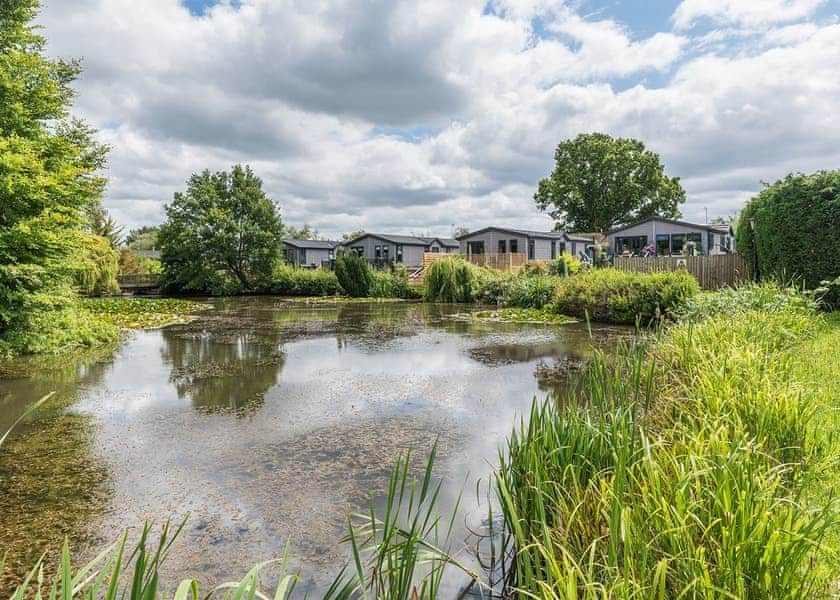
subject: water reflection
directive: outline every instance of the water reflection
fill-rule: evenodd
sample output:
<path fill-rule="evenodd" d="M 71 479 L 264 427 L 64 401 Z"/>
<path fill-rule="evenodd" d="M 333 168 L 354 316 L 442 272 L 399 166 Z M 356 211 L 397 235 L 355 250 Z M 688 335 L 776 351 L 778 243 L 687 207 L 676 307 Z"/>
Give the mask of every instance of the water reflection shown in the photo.
<path fill-rule="evenodd" d="M 57 393 L 42 409 L 17 428 L 0 449 L 0 556 L 5 557 L 6 569 L 0 575 L 0 596 L 6 596 L 42 555 L 46 552 L 46 576 L 54 572 L 64 537 L 72 538 L 75 550 L 93 546 L 97 541 L 86 525 L 104 513 L 110 500 L 108 465 L 96 457 L 93 446 L 96 432 L 95 419 L 68 409 L 77 399 L 79 389 L 100 385 L 112 361 L 113 347 L 77 355 L 74 360 L 58 359 L 25 359 L 6 364 L 8 378 L 0 387 L 0 431 L 5 432 L 33 401 L 52 391 Z M 23 377 L 26 368 L 39 372 L 36 378 Z"/>
<path fill-rule="evenodd" d="M 215 308 L 192 323 L 132 335 L 107 361 L 69 367 L 54 376 L 37 370 L 27 379 L 0 381 L 0 406 L 17 414 L 42 391 L 59 388 L 70 403 L 52 421 L 32 423 L 32 435 L 15 436 L 22 449 L 0 454 L 3 516 L 0 533 L 27 561 L 63 532 L 86 531 L 90 539 L 113 540 L 125 526 L 139 526 L 146 520 L 191 513 L 190 525 L 175 549 L 166 576 L 176 580 L 191 575 L 207 584 L 243 574 L 251 565 L 281 552 L 287 539 L 292 541 L 293 561 L 306 574 L 304 589 L 317 592 L 346 554 L 338 544 L 349 512 L 366 508 L 367 498 L 385 493 L 390 469 L 401 452 L 412 448 L 420 464 L 436 439 L 440 445 L 438 476 L 444 480 L 444 507 L 491 470 L 497 449 L 518 415 L 527 411 L 533 397 L 554 389 L 551 361 L 578 360 L 591 354 L 592 340 L 584 326 L 466 322 L 449 318 L 464 308 L 420 303 L 303 304 L 272 298 L 215 300 Z M 42 460 L 31 475 L 23 458 L 27 452 L 38 452 Z M 13 506 L 27 506 L 21 517 L 7 518 Z M 11 487 L 15 478 L 31 482 L 16 491 Z M 51 501 L 68 492 L 63 506 Z M 595 329 L 596 340 L 612 334 Z"/>
<path fill-rule="evenodd" d="M 171 368 L 169 379 L 175 386 L 179 398 L 188 398 L 195 408 L 206 410 L 232 410 L 241 413 L 258 409 L 263 404 L 265 392 L 276 384 L 285 360 L 284 354 L 278 350 L 280 335 L 276 335 L 273 344 L 264 335 L 256 336 L 244 333 L 234 340 L 229 339 L 222 343 L 205 334 L 189 337 L 176 330 L 163 330 L 164 347 L 160 350 L 162 358 Z"/>

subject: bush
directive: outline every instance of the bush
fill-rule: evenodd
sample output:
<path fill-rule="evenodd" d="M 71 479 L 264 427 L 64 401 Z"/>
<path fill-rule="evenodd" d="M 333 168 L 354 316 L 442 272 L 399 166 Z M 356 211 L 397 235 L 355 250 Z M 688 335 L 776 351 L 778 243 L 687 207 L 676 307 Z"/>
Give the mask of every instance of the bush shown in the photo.
<path fill-rule="evenodd" d="M 821 308 L 829 311 L 836 310 L 840 310 L 840 275 L 832 280 L 825 280 L 821 282 L 819 287 L 815 291 L 817 300 Z"/>
<path fill-rule="evenodd" d="M 334 272 L 322 269 L 316 269 L 312 270 L 295 268 L 278 261 L 272 273 L 272 279 L 268 291 L 273 294 L 289 296 L 333 296 L 337 294 L 339 289 L 338 280 Z"/>
<path fill-rule="evenodd" d="M 685 303 L 674 312 L 678 319 L 696 322 L 711 317 L 740 314 L 749 311 L 759 311 L 772 313 L 791 312 L 799 312 L 812 313 L 816 307 L 813 295 L 795 287 L 783 286 L 776 282 L 770 281 L 761 283 L 744 283 L 735 288 L 726 288 L 713 292 L 704 292 L 688 298 Z"/>
<path fill-rule="evenodd" d="M 482 271 L 459 257 L 452 257 L 435 261 L 430 266 L 425 276 L 425 299 L 434 302 L 472 302 L 475 298 L 477 292 Z"/>
<path fill-rule="evenodd" d="M 570 254 L 565 253 L 560 255 L 557 259 L 548 264 L 548 272 L 552 275 L 559 276 L 572 275 L 578 273 L 581 268 L 581 261 Z"/>
<path fill-rule="evenodd" d="M 17 281 L 14 310 L 2 313 L 0 321 L 0 356 L 11 356 L 23 354 L 48 353 L 53 354 L 86 347 L 91 347 L 117 339 L 118 331 L 115 327 L 96 318 L 80 306 L 76 291 L 69 283 L 49 284 L 45 287 L 40 287 L 40 274 L 29 268 L 27 273 L 11 273 Z M 5 269 L 0 269 L 0 280 L 4 279 Z M 33 282 L 31 288 L 27 289 L 29 280 Z"/>
<path fill-rule="evenodd" d="M 550 302 L 560 282 L 560 278 L 547 275 L 524 275 L 520 274 L 509 281 L 509 285 L 502 299 L 501 303 L 507 306 L 522 308 L 541 308 Z"/>
<path fill-rule="evenodd" d="M 335 274 L 342 290 L 350 297 L 368 297 L 373 283 L 374 277 L 371 269 L 366 260 L 361 256 L 353 252 L 349 252 L 335 261 Z"/>
<path fill-rule="evenodd" d="M 384 271 L 373 271 L 373 281 L 370 292 L 370 296 L 376 298 L 390 298 L 413 299 L 420 298 L 421 294 L 415 287 L 410 284 L 408 268 L 403 267 L 399 267 L 390 272 Z"/>
<path fill-rule="evenodd" d="M 478 279 L 478 285 L 475 296 L 475 301 L 484 304 L 499 305 L 503 305 L 508 294 L 516 279 L 516 276 L 509 272 L 502 272 L 487 270 L 483 270 Z"/>
<path fill-rule="evenodd" d="M 749 202 L 742 212 L 736 231 L 736 249 L 743 255 L 753 275 L 755 261 L 751 220 L 755 223 L 755 247 L 759 274 L 763 277 L 773 277 L 800 282 L 810 289 L 818 287 L 822 281 L 840 276 L 840 252 L 836 251 L 840 235 L 840 170 L 819 172 L 811 175 L 791 175 L 767 188 Z"/>
<path fill-rule="evenodd" d="M 695 278 L 688 273 L 678 272 L 647 274 L 624 272 L 612 269 L 599 269 L 565 279 L 560 279 L 553 305 L 554 310 L 562 314 L 583 318 L 587 316 L 596 321 L 624 324 L 633 324 L 638 320 L 643 323 L 648 323 L 671 314 L 699 291 L 699 286 Z"/>

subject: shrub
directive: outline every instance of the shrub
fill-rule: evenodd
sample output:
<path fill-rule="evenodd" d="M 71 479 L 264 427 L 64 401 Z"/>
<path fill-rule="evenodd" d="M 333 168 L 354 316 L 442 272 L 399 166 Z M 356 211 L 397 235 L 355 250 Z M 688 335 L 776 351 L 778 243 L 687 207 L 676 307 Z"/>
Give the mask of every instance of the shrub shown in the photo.
<path fill-rule="evenodd" d="M 81 307 L 75 290 L 70 284 L 54 284 L 42 289 L 36 285 L 37 291 L 30 291 L 24 288 L 17 289 L 18 310 L 13 313 L 3 314 L 3 325 L 0 329 L 0 356 L 10 356 L 22 354 L 48 353 L 53 354 L 86 347 L 91 347 L 117 339 L 118 331 L 115 327 L 93 316 Z M 29 273 L 34 279 L 38 279 L 38 273 Z M 15 274 L 19 281 L 26 279 L 19 274 Z"/>
<path fill-rule="evenodd" d="M 583 318 L 587 316 L 597 321 L 626 324 L 633 324 L 638 320 L 645 323 L 670 315 L 688 299 L 699 292 L 699 286 L 695 278 L 688 273 L 678 272 L 647 274 L 624 272 L 612 269 L 599 269 L 559 281 L 553 307 L 558 313 Z"/>
<path fill-rule="evenodd" d="M 355 297 L 368 297 L 373 283 L 374 277 L 371 269 L 366 260 L 361 256 L 354 252 L 350 252 L 340 257 L 335 261 L 335 274 L 341 288 L 348 296 Z"/>
<path fill-rule="evenodd" d="M 820 282 L 820 286 L 815 291 L 817 300 L 821 307 L 829 311 L 836 310 L 840 310 L 840 275 L 832 280 L 825 280 Z"/>
<path fill-rule="evenodd" d="M 479 286 L 479 281 L 482 271 L 459 257 L 452 257 L 435 261 L 431 264 L 425 277 L 425 299 L 434 302 L 473 302 Z"/>
<path fill-rule="evenodd" d="M 505 299 L 514 283 L 516 276 L 509 272 L 502 272 L 487 270 L 482 270 L 479 276 L 478 285 L 475 296 L 476 301 L 483 304 L 501 305 L 505 303 Z"/>
<path fill-rule="evenodd" d="M 415 287 L 410 284 L 409 273 L 405 267 L 399 267 L 391 271 L 373 271 L 373 281 L 370 292 L 370 296 L 376 298 L 390 298 L 413 299 L 420 298 L 421 294 Z"/>
<path fill-rule="evenodd" d="M 316 269 L 312 270 L 295 268 L 278 261 L 273 270 L 272 278 L 269 288 L 270 293 L 279 295 L 296 296 L 335 296 L 338 292 L 338 280 L 334 272 L 322 269 Z"/>
<path fill-rule="evenodd" d="M 502 304 L 520 308 L 542 308 L 551 301 L 561 278 L 547 275 L 525 275 L 521 274 L 511 279 L 508 287 L 502 299 Z"/>
<path fill-rule="evenodd" d="M 823 280 L 831 280 L 840 275 L 840 254 L 837 250 L 837 242 L 840 237 L 840 170 L 819 172 L 811 175 L 791 175 L 767 188 L 749 202 L 742 212 L 736 231 L 736 245 L 752 272 L 756 262 L 761 276 L 800 281 L 811 290 L 818 287 Z M 755 253 L 754 257 L 753 232 L 755 236 Z M 751 220 L 755 225 L 755 232 L 751 227 Z"/>
<path fill-rule="evenodd" d="M 553 275 L 558 276 L 572 275 L 578 273 L 581 268 L 581 261 L 570 254 L 565 253 L 560 255 L 557 259 L 548 264 L 548 272 Z"/>
<path fill-rule="evenodd" d="M 709 317 L 739 314 L 747 311 L 778 312 L 801 312 L 812 313 L 816 307 L 813 295 L 791 286 L 785 286 L 773 281 L 758 283 L 744 283 L 735 288 L 726 288 L 713 292 L 704 292 L 688 298 L 683 305 L 674 312 L 679 320 L 699 321 Z"/>

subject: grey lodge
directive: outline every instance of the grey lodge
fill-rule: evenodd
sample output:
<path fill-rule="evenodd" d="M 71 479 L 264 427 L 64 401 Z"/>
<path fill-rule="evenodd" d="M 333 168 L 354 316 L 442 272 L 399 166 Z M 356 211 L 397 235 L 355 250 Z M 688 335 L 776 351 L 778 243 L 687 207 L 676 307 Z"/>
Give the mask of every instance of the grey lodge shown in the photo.
<path fill-rule="evenodd" d="M 455 240 L 444 238 L 370 233 L 366 233 L 357 238 L 344 242 L 343 247 L 348 251 L 353 251 L 367 259 L 370 263 L 379 266 L 385 266 L 393 263 L 416 267 L 423 264 L 423 254 L 427 252 L 432 253 L 458 253 L 459 243 Z"/>
<path fill-rule="evenodd" d="M 698 224 L 656 217 L 652 217 L 636 223 L 615 229 L 607 233 L 606 238 L 609 253 L 617 255 L 686 255 L 688 241 L 693 243 L 695 254 L 726 254 L 734 252 L 733 230 L 730 224 Z"/>
<path fill-rule="evenodd" d="M 484 254 L 527 254 L 527 261 L 545 261 L 552 260 L 564 253 L 571 254 L 575 256 L 586 252 L 587 246 L 593 244 L 593 239 L 589 237 L 577 236 L 564 231 L 558 232 L 542 232 L 496 227 L 487 227 L 458 237 L 461 254 L 468 256 Z"/>

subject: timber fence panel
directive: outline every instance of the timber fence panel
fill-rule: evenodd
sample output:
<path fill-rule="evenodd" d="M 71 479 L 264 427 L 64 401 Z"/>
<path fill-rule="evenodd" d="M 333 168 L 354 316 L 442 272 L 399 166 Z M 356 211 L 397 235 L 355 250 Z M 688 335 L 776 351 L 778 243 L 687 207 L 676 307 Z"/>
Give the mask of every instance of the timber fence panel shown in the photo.
<path fill-rule="evenodd" d="M 739 283 L 748 279 L 748 272 L 746 263 L 740 254 L 726 254 L 720 255 L 686 256 L 666 256 L 634 257 L 616 256 L 613 260 L 613 265 L 617 270 L 645 273 L 667 272 L 680 270 L 682 266 L 697 279 L 702 289 L 718 289 L 724 287 L 733 287 Z"/>

